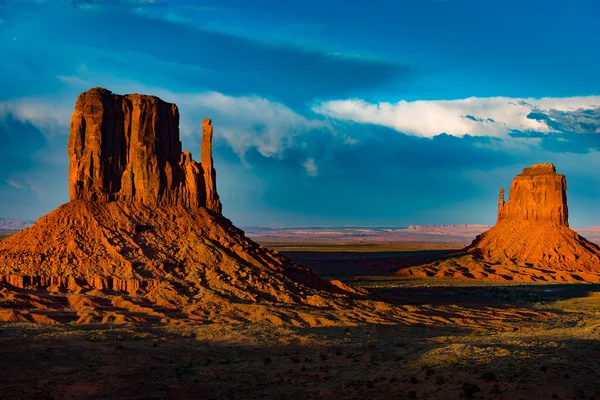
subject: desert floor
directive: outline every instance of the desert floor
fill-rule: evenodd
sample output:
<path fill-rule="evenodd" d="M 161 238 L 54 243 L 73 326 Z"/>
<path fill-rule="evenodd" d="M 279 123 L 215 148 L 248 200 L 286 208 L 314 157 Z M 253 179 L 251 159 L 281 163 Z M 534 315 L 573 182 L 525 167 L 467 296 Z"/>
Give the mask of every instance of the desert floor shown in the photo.
<path fill-rule="evenodd" d="M 367 288 L 384 300 L 402 305 L 409 316 L 412 308 L 420 310 L 414 319 L 406 318 L 402 324 L 307 328 L 254 324 L 210 324 L 198 326 L 145 327 L 9 324 L 0 325 L 0 366 L 2 370 L 1 399 L 172 399 L 187 398 L 210 399 L 372 399 L 468 399 L 600 399 L 600 285 L 511 285 L 474 281 L 406 279 L 391 274 L 395 266 L 410 266 L 453 251 L 449 248 L 414 245 L 282 245 L 267 243 L 298 262 L 314 269 L 317 274 Z M 432 309 L 431 318 L 423 317 L 423 310 Z"/>

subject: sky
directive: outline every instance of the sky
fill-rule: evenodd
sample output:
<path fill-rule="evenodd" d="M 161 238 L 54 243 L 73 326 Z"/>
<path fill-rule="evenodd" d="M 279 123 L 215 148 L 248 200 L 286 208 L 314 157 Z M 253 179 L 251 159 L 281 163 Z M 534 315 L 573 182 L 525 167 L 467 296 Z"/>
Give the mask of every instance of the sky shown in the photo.
<path fill-rule="evenodd" d="M 198 161 L 202 119 L 212 117 L 215 134 L 213 156 L 224 214 L 239 226 L 405 226 L 411 224 L 495 223 L 499 187 L 509 187 L 513 177 L 529 164 L 552 161 L 567 178 L 571 227 L 600 226 L 600 45 L 597 26 L 600 4 L 595 0 L 406 0 L 336 1 L 222 0 L 209 2 L 185 0 L 0 0 L 0 217 L 36 219 L 69 200 L 67 143 L 70 119 L 77 94 L 99 85 L 119 94 L 134 93 L 152 94 L 179 105 L 182 144 Z"/>

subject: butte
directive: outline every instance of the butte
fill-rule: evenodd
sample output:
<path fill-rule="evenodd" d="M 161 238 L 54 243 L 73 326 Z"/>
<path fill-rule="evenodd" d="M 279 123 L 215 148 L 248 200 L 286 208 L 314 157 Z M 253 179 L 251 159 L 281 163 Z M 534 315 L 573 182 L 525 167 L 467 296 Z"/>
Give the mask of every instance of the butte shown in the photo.
<path fill-rule="evenodd" d="M 359 300 L 368 297 L 366 293 L 337 282 L 320 279 L 309 270 L 250 240 L 222 214 L 212 157 L 213 128 L 210 119 L 204 119 L 200 164 L 193 160 L 189 152 L 183 151 L 179 136 L 179 115 L 177 106 L 153 96 L 134 94 L 120 96 L 100 87 L 79 94 L 71 121 L 68 148 L 70 201 L 39 219 L 36 224 L 0 242 L 0 320 L 56 323 L 73 322 L 87 324 L 122 323 L 145 324 L 267 321 L 303 326 L 378 319 L 371 316 L 374 305 L 363 306 L 370 311 L 361 314 Z"/>
<path fill-rule="evenodd" d="M 552 282 L 600 282 L 600 248 L 587 240 L 568 227 L 567 186 L 565 175 L 557 174 L 554 164 L 549 163 L 532 165 L 514 178 L 510 188 L 509 199 L 506 203 L 504 189 L 500 189 L 497 224 L 479 236 L 460 253 L 430 264 L 413 267 L 398 271 L 397 275 L 426 277 L 499 280 L 503 281 Z"/>

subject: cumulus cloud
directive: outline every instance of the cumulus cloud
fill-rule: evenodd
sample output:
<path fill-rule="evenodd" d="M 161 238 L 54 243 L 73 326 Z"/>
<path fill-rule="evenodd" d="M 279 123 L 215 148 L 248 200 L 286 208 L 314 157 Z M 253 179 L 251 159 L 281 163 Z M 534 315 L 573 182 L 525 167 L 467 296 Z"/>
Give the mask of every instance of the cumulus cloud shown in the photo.
<path fill-rule="evenodd" d="M 551 98 L 536 99 L 532 98 L 512 98 L 504 97 L 482 98 L 473 97 L 459 100 L 403 101 L 394 104 L 389 102 L 371 103 L 358 99 L 328 101 L 316 104 L 311 108 L 317 113 L 334 119 L 379 125 L 392 128 L 400 132 L 421 137 L 432 137 L 444 133 L 459 137 L 466 135 L 477 136 L 508 137 L 512 131 L 526 132 L 531 131 L 548 133 L 557 131 L 553 123 L 558 113 L 562 113 L 563 120 L 566 115 L 600 108 L 600 96 L 588 96 L 586 97 Z M 531 113 L 544 113 L 548 118 L 530 118 Z"/>

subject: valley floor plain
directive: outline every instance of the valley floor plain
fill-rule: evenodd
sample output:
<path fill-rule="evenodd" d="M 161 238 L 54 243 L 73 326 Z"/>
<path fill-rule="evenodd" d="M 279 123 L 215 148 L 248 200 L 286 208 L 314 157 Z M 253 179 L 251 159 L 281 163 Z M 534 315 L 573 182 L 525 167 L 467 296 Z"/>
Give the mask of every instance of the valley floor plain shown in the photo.
<path fill-rule="evenodd" d="M 368 289 L 381 299 L 403 306 L 403 322 L 393 325 L 361 325 L 307 328 L 255 323 L 212 324 L 189 326 L 158 326 L 2 324 L 0 328 L 0 366 L 3 372 L 0 399 L 159 399 L 182 398 L 219 399 L 392 399 L 553 399 L 600 399 L 600 285 L 521 285 L 470 280 L 418 279 L 396 277 L 393 268 L 412 265 L 454 250 L 448 246 L 385 244 L 370 245 L 262 243 L 277 249 L 297 262 L 310 267 L 320 276 L 337 279 Z"/>

